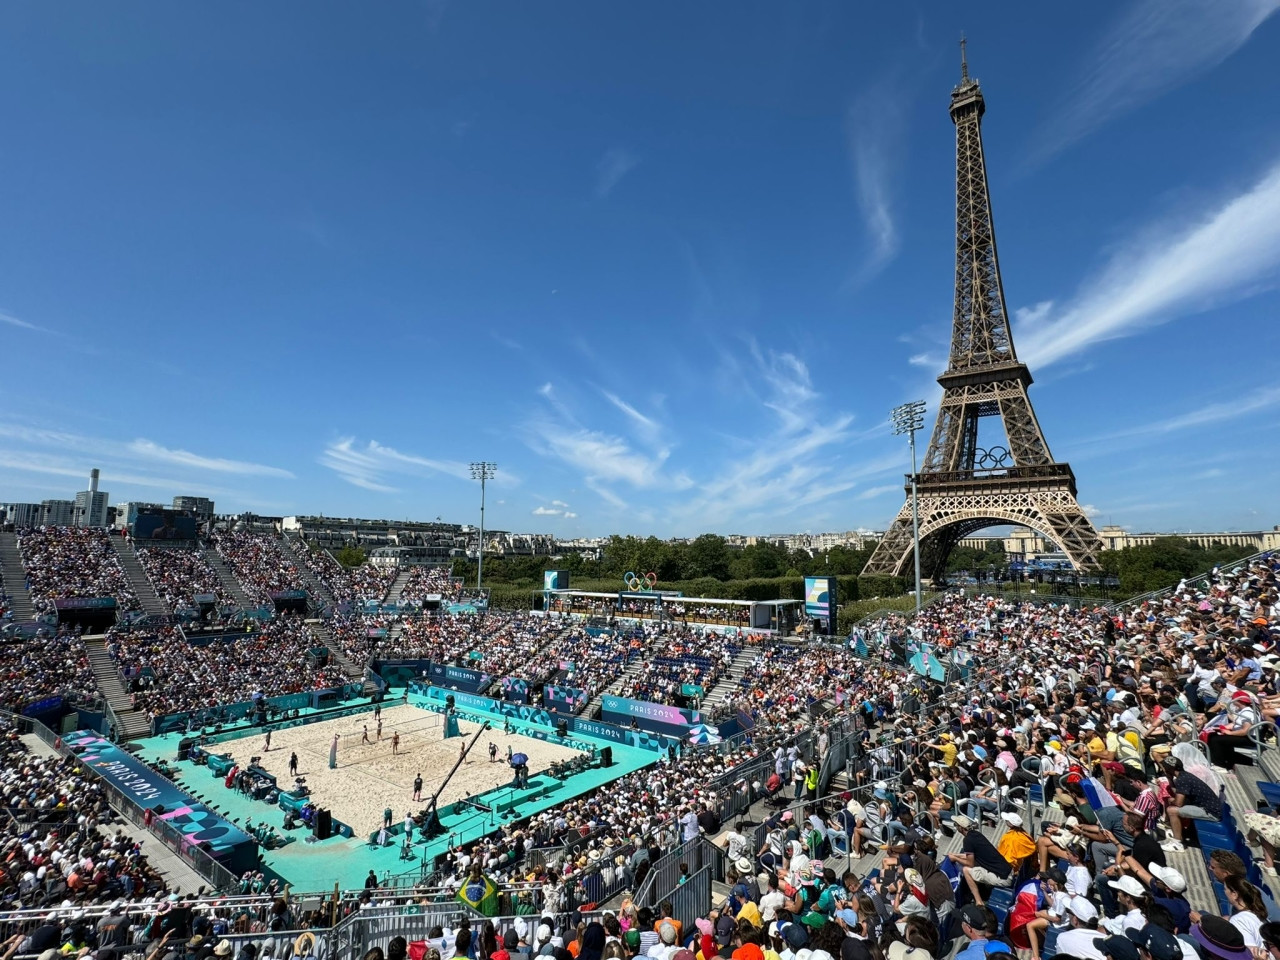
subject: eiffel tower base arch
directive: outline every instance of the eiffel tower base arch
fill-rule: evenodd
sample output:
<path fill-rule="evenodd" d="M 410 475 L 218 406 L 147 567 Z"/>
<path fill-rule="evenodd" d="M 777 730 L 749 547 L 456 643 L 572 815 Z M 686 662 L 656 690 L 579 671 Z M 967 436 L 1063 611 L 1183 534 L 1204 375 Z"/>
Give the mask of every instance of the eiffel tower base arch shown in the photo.
<path fill-rule="evenodd" d="M 1098 569 L 1098 556 L 1104 546 L 1072 491 L 1064 487 L 1035 490 L 994 489 L 981 492 L 942 491 L 919 494 L 919 530 L 923 570 L 935 578 L 943 574 L 950 552 L 960 540 L 981 529 L 999 525 L 1019 525 L 1034 529 L 1056 544 L 1079 571 Z M 913 567 L 912 509 L 909 495 L 907 501 L 876 548 L 863 571 L 863 575 L 905 576 Z"/>

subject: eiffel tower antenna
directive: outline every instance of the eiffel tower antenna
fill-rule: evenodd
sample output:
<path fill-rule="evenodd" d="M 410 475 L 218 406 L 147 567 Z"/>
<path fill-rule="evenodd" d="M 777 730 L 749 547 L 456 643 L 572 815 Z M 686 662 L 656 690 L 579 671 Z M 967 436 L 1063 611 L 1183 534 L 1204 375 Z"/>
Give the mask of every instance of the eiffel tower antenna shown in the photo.
<path fill-rule="evenodd" d="M 1014 524 L 1031 527 L 1059 546 L 1077 570 L 1096 568 L 1103 544 L 1076 499 L 1076 483 L 1070 465 L 1054 460 L 1026 392 L 1032 381 L 1029 369 L 1017 357 L 1009 324 L 997 251 L 981 131 L 985 103 L 979 83 L 968 76 L 967 41 L 961 36 L 962 80 L 952 91 L 949 111 L 956 130 L 956 259 L 952 335 L 948 367 L 937 380 L 944 389 L 932 435 L 920 472 L 913 477 L 918 491 L 920 553 L 926 554 L 935 579 L 944 572 L 947 558 L 957 541 L 985 527 Z M 914 558 L 912 511 L 910 497 L 868 561 L 863 573 L 902 575 Z M 979 446 L 979 420 L 997 417 L 1004 433 L 1004 444 L 988 440 L 986 448 Z"/>

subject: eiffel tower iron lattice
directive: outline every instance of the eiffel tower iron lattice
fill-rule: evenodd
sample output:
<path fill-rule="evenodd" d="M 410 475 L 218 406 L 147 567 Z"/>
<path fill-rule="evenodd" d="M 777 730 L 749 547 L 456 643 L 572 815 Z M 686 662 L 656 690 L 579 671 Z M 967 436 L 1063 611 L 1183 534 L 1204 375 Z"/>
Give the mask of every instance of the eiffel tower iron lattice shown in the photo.
<path fill-rule="evenodd" d="M 1026 391 L 1032 380 L 1028 367 L 1017 358 L 1008 320 L 996 247 L 981 132 L 985 104 L 978 81 L 970 78 L 962 43 L 962 79 L 951 93 L 950 114 L 956 129 L 956 271 L 952 336 L 948 367 L 938 380 L 944 391 L 928 449 L 917 477 L 921 552 L 935 577 L 944 571 L 948 556 L 958 541 L 985 527 L 1006 524 L 1029 526 L 1058 545 L 1078 570 L 1097 568 L 1102 542 L 1076 499 L 1076 482 L 1070 465 L 1053 459 Z M 862 574 L 902 575 L 914 561 L 909 477 L 907 501 L 867 562 Z M 979 419 L 999 416 L 1008 446 L 979 447 Z"/>

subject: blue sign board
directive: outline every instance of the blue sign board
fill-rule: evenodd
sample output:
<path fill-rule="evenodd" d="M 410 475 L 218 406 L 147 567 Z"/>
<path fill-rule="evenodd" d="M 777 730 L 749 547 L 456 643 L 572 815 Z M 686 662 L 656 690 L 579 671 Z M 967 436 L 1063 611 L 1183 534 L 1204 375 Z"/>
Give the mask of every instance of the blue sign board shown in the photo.
<path fill-rule="evenodd" d="M 94 733 L 81 730 L 65 735 L 63 741 L 87 767 L 118 790 L 139 808 L 155 810 L 161 808 L 154 815 L 182 833 L 184 843 L 192 846 L 201 845 L 214 857 L 234 871 L 244 870 L 256 864 L 256 843 L 245 833 L 128 753 Z"/>

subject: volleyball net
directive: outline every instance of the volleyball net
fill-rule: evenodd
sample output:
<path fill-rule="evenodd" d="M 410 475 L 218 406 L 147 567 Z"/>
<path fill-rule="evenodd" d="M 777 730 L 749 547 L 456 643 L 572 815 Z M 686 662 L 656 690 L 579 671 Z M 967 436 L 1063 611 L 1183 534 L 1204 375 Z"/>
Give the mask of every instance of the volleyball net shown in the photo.
<path fill-rule="evenodd" d="M 429 714 L 422 717 L 392 726 L 384 722 L 381 740 L 377 738 L 376 724 L 368 724 L 367 739 L 365 730 L 339 735 L 337 762 L 340 767 L 392 754 L 394 737 L 399 734 L 398 753 L 404 753 L 428 743 L 443 742 L 444 716 L 440 714 Z"/>

